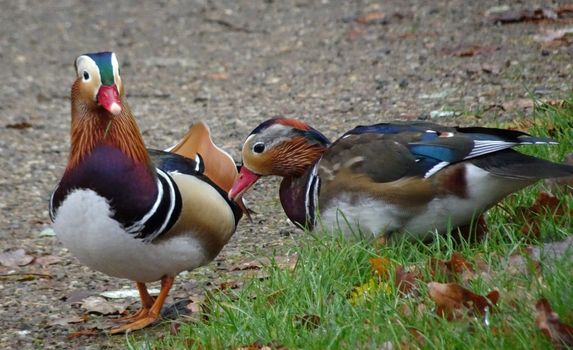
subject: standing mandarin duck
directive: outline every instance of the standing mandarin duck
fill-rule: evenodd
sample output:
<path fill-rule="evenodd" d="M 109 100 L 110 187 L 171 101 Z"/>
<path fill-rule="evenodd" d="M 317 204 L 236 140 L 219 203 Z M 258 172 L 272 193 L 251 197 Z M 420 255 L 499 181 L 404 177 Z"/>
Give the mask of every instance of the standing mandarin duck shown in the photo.
<path fill-rule="evenodd" d="M 404 123 L 398 122 L 356 127 L 331 144 L 325 136 L 302 121 L 284 118 L 276 118 L 265 121 L 253 130 L 246 140 L 242 150 L 243 164 L 238 178 L 228 195 L 236 200 L 262 176 L 275 175 L 284 177 L 280 186 L 280 200 L 285 212 L 293 223 L 312 230 L 320 223 L 328 230 L 340 229 L 348 236 L 358 231 L 393 238 L 401 231 L 422 240 L 430 238 L 433 231 L 444 232 L 451 228 L 469 225 L 472 219 L 494 205 L 506 196 L 535 182 L 540 179 L 573 175 L 573 166 L 558 164 L 516 152 L 511 147 L 526 144 L 551 144 L 556 142 L 551 139 L 536 137 L 517 131 L 479 127 L 455 128 L 424 122 Z"/>
<path fill-rule="evenodd" d="M 195 124 L 184 139 L 168 152 L 146 149 L 137 125 L 125 98 L 125 90 L 120 76 L 117 58 L 112 51 L 79 56 L 75 62 L 77 77 L 71 88 L 71 149 L 66 169 L 50 200 L 50 214 L 56 234 L 65 247 L 83 263 L 91 268 L 112 276 L 136 281 L 142 304 L 138 312 L 121 320 L 129 323 L 112 329 L 112 333 L 141 329 L 157 320 L 175 277 L 184 270 L 190 270 L 210 262 L 230 239 L 242 214 L 239 204 L 227 198 L 227 192 L 238 173 L 232 158 L 214 145 L 205 124 Z M 145 283 L 161 280 L 161 291 L 156 300 L 149 295 Z"/>

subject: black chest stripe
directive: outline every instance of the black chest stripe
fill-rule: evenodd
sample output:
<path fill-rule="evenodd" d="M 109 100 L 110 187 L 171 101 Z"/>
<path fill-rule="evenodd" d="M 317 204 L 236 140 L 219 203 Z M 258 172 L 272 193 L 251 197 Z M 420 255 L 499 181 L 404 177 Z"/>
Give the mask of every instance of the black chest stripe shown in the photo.
<path fill-rule="evenodd" d="M 181 196 L 173 180 L 169 174 L 159 169 L 156 169 L 158 177 L 157 178 L 158 193 L 157 198 L 150 210 L 141 217 L 141 218 L 125 228 L 127 233 L 135 234 L 135 238 L 143 239 L 144 242 L 150 242 L 165 232 L 169 231 L 179 217 L 181 211 L 182 203 Z"/>

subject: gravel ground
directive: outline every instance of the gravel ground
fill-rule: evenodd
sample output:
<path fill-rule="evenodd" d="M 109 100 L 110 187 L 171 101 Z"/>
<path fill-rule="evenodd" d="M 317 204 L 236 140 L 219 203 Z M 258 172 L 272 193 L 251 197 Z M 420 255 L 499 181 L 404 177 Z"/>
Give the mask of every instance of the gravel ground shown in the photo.
<path fill-rule="evenodd" d="M 174 143 L 192 121 L 205 120 L 211 127 L 216 141 L 238 159 L 242 140 L 260 121 L 277 114 L 301 117 L 332 137 L 359 123 L 399 119 L 430 118 L 442 123 L 473 124 L 530 113 L 521 99 L 531 92 L 552 100 L 570 95 L 573 47 L 566 44 L 543 47 L 532 38 L 540 29 L 571 27 L 572 18 L 494 25 L 487 13 L 497 10 L 499 1 L 326 1 L 144 1 L 105 2 L 0 0 L 0 188 L 0 248 L 23 248 L 32 256 L 62 256 L 63 260 L 43 267 L 37 263 L 17 268 L 1 267 L 0 348 L 124 348 L 123 338 L 101 335 L 68 339 L 73 332 L 100 325 L 106 318 L 92 315 L 86 323 L 54 325 L 59 320 L 84 314 L 70 299 L 129 286 L 130 282 L 110 278 L 79 265 L 53 237 L 40 237 L 40 232 L 48 227 L 47 200 L 65 166 L 69 142 L 69 89 L 75 77 L 73 62 L 77 55 L 87 52 L 113 50 L 118 54 L 128 98 L 149 147 L 163 148 Z M 254 214 L 254 223 L 242 222 L 234 238 L 215 263 L 180 278 L 171 296 L 174 300 L 188 297 L 224 278 L 224 266 L 262 252 L 284 252 L 301 236 L 286 219 L 276 198 L 277 180 L 261 181 L 249 198 Z M 517 1 L 510 9 L 535 9 L 535 1 Z M 465 112 L 456 118 L 431 111 L 441 110 Z M 546 6 L 556 8 L 557 2 Z"/>

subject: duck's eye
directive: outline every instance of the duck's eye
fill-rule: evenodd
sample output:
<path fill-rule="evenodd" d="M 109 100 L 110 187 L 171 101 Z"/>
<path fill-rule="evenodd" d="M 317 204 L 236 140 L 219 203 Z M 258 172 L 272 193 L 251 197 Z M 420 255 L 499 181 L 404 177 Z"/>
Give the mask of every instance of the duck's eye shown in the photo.
<path fill-rule="evenodd" d="M 88 72 L 87 71 L 83 71 L 83 79 L 86 81 L 90 79 L 90 76 Z"/>
<path fill-rule="evenodd" d="M 258 142 L 260 143 L 256 143 L 253 147 L 253 151 L 256 153 L 260 153 L 264 152 L 265 148 L 265 147 L 264 143 Z"/>

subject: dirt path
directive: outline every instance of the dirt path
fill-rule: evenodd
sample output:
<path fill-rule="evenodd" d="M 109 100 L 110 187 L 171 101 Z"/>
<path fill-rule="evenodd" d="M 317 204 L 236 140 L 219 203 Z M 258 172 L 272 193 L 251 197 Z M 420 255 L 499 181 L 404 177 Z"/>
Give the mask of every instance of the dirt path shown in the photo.
<path fill-rule="evenodd" d="M 113 279 L 86 269 L 64 251 L 54 237 L 39 235 L 48 226 L 47 199 L 65 165 L 68 148 L 69 114 L 68 90 L 74 78 L 73 61 L 80 53 L 113 49 L 118 55 L 130 103 L 149 147 L 163 148 L 172 144 L 192 121 L 203 119 L 210 124 L 216 141 L 238 158 L 241 142 L 254 126 L 268 117 L 279 114 L 301 117 L 332 137 L 356 124 L 393 119 L 433 118 L 439 122 L 452 122 L 442 110 L 464 112 L 453 123 L 473 124 L 523 113 L 527 91 L 548 99 L 558 99 L 570 94 L 573 48 L 565 44 L 544 48 L 532 38 L 541 29 L 572 27 L 572 18 L 494 25 L 488 13 L 496 10 L 497 1 L 385 1 L 380 4 L 368 1 L 192 1 L 136 1 L 114 4 L 107 2 L 41 1 L 1 1 L 0 25 L 0 248 L 23 248 L 33 256 L 50 255 L 64 258 L 51 265 L 30 264 L 19 268 L 0 267 L 1 280 L 0 289 L 0 348 L 122 348 L 123 338 L 102 336 L 67 339 L 70 333 L 102 324 L 103 317 L 91 316 L 87 322 L 66 325 L 64 317 L 81 316 L 83 312 L 69 300 L 131 285 L 126 281 Z M 276 181 L 262 181 L 249 199 L 257 214 L 253 224 L 243 222 L 233 240 L 214 264 L 181 278 L 172 296 L 176 299 L 200 293 L 213 277 L 221 278 L 221 267 L 263 251 L 285 251 L 300 234 L 286 221 L 276 197 Z M 534 1 L 523 1 L 516 9 L 534 9 Z M 24 275 L 31 272 L 46 275 Z"/>

